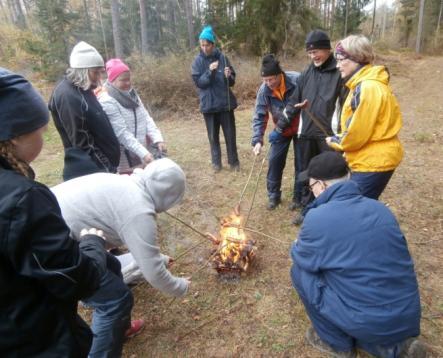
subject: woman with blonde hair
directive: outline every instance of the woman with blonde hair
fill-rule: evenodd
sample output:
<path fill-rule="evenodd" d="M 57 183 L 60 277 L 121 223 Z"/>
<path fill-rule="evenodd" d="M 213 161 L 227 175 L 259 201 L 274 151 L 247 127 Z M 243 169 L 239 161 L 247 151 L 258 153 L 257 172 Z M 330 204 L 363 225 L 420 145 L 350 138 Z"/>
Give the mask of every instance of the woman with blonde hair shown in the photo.
<path fill-rule="evenodd" d="M 338 68 L 349 92 L 342 109 L 340 122 L 342 131 L 337 135 L 325 139 L 330 147 L 338 151 L 342 151 L 352 171 L 351 179 L 358 183 L 363 195 L 377 200 L 382 193 L 403 156 L 403 149 L 398 137 L 399 132 L 402 126 L 402 118 L 397 100 L 389 84 L 390 75 L 385 66 L 377 66 L 372 64 L 375 58 L 372 46 L 368 39 L 361 35 L 352 35 L 336 43 L 335 54 Z"/>
<path fill-rule="evenodd" d="M 53 117 L 55 126 L 60 135 L 64 149 L 64 160 L 63 177 L 65 181 L 73 178 L 98 172 L 108 172 L 115 173 L 120 159 L 120 151 L 119 144 L 108 118 L 98 101 L 93 91 L 101 84 L 101 77 L 104 73 L 104 62 L 102 57 L 95 48 L 85 42 L 81 41 L 72 50 L 66 75 L 55 87 L 48 104 Z"/>

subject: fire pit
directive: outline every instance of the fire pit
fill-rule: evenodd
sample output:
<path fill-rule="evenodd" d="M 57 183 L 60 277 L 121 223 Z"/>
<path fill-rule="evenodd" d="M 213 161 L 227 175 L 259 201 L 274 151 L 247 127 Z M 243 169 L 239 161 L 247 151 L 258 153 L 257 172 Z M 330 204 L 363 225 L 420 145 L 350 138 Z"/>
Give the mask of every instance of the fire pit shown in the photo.
<path fill-rule="evenodd" d="M 247 271 L 256 254 L 257 249 L 255 246 L 255 241 L 248 237 L 242 228 L 243 217 L 238 215 L 232 214 L 221 222 L 220 238 L 213 237 L 213 240 L 218 246 L 214 253 L 212 262 L 213 266 L 218 273 L 220 278 L 229 280 L 240 278 L 241 274 Z"/>

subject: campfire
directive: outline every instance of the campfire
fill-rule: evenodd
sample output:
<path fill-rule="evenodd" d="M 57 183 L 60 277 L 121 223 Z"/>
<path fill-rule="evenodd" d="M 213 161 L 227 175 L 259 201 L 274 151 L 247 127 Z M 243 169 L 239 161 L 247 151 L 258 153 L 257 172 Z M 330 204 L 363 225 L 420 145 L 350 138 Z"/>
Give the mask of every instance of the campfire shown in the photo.
<path fill-rule="evenodd" d="M 243 217 L 239 215 L 232 214 L 221 222 L 220 238 L 212 237 L 214 243 L 218 245 L 212 261 L 214 269 L 224 278 L 239 278 L 242 272 L 246 272 L 255 256 L 257 248 L 255 246 L 255 241 L 248 237 L 242 227 Z"/>

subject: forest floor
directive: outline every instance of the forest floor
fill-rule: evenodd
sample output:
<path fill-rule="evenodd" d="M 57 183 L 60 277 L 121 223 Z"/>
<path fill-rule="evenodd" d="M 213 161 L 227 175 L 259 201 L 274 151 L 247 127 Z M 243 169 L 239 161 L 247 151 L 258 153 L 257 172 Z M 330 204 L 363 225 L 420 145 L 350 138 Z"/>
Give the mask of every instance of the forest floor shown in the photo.
<path fill-rule="evenodd" d="M 219 280 L 215 270 L 207 263 L 214 246 L 165 214 L 159 214 L 158 219 L 160 241 L 164 253 L 174 257 L 200 242 L 201 244 L 176 262 L 172 268 L 174 275 L 192 276 L 192 284 L 188 295 L 182 298 L 172 299 L 155 290 L 147 283 L 141 283 L 134 288 L 135 302 L 132 318 L 144 318 L 146 326 L 140 335 L 128 341 L 124 348 L 124 357 L 323 357 L 305 342 L 304 336 L 309 323 L 303 305 L 291 285 L 289 273 L 290 265 L 289 250 L 300 229 L 289 224 L 293 213 L 288 210 L 293 182 L 292 152 L 287 161 L 283 182 L 283 204 L 271 212 L 266 210 L 266 163 L 258 182 L 258 188 L 248 226 L 275 238 L 254 235 L 258 248 L 256 260 L 249 272 L 236 282 L 226 283 Z M 405 157 L 380 199 L 395 213 L 406 236 L 414 261 L 420 287 L 422 307 L 422 339 L 429 345 L 430 357 L 443 357 L 443 133 L 443 57 L 418 57 L 402 54 L 390 54 L 381 58 L 389 67 L 392 77 L 392 85 L 401 105 L 404 121 L 401 139 L 405 149 Z M 230 172 L 224 154 L 225 168 L 216 175 L 211 169 L 205 125 L 198 113 L 185 119 L 177 115 L 157 122 L 167 142 L 169 157 L 179 163 L 187 175 L 188 187 L 183 203 L 170 212 L 203 232 L 219 233 L 219 219 L 228 216 L 238 201 L 253 162 L 250 143 L 251 130 L 250 125 L 253 103 L 244 104 L 236 111 L 239 155 L 241 163 L 241 172 Z M 47 134 L 47 146 L 35 166 L 39 179 L 49 185 L 59 182 L 62 162 L 62 152 L 57 135 L 52 127 Z M 254 183 L 260 168 L 257 164 L 242 207 L 245 214 L 253 196 Z M 360 357 L 368 356 L 360 352 Z"/>

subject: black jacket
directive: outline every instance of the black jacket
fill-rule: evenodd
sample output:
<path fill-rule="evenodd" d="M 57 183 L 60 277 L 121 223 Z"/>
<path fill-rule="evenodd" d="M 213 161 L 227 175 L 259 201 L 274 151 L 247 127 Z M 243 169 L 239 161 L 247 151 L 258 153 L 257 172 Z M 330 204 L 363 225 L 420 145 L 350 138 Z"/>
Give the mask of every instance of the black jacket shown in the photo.
<path fill-rule="evenodd" d="M 294 104 L 300 103 L 307 99 L 309 102 L 309 110 L 321 123 L 326 130 L 332 135 L 331 123 L 335 108 L 342 86 L 342 82 L 340 73 L 336 67 L 336 60 L 332 55 L 321 66 L 317 67 L 312 63 L 301 74 L 296 80 L 297 87 L 290 99 L 285 109 L 288 118 L 292 120 L 301 110 L 293 108 Z M 301 116 L 301 128 L 300 137 L 313 138 L 326 137 L 303 110 Z"/>
<path fill-rule="evenodd" d="M 65 151 L 64 179 L 68 180 L 80 176 L 98 172 L 110 172 L 115 173 L 120 159 L 120 145 L 107 116 L 92 90 L 85 91 L 74 85 L 65 78 L 55 88 L 50 99 L 48 107 L 52 114 L 55 125 L 61 137 Z"/>
<path fill-rule="evenodd" d="M 103 240 L 93 235 L 84 236 L 80 244 L 69 237 L 69 229 L 62 218 L 60 209 L 54 196 L 48 188 L 13 171 L 4 158 L 0 157 L 0 353 L 0 357 L 86 357 L 93 339 L 90 329 L 77 314 L 77 303 L 79 299 L 87 297 L 93 294 L 106 267 L 106 254 Z"/>
<path fill-rule="evenodd" d="M 229 87 L 234 86 L 236 74 L 228 59 L 216 48 L 210 56 L 206 56 L 201 50 L 192 63 L 192 77 L 194 82 L 198 89 L 200 102 L 200 111 L 203 113 L 214 113 L 234 110 L 237 106 L 237 102 L 235 97 Z M 215 61 L 219 61 L 218 68 L 213 71 L 209 71 L 209 65 Z M 225 78 L 224 71 L 225 66 L 231 68 L 231 77 Z"/>

